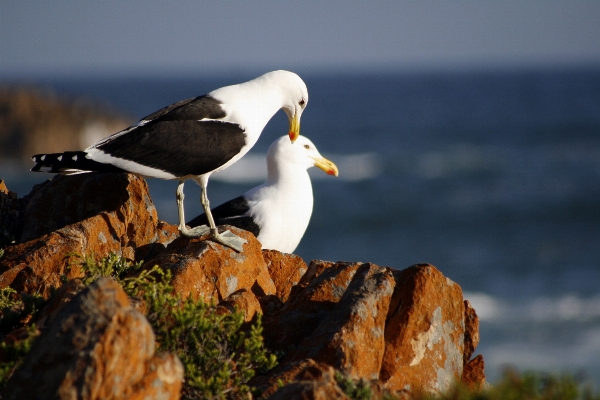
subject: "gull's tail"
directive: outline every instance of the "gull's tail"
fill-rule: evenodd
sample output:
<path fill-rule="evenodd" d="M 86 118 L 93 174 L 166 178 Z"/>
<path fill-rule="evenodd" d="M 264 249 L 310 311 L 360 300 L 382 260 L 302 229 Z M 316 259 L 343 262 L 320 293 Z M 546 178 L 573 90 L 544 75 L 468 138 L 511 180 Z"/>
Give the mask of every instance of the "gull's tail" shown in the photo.
<path fill-rule="evenodd" d="M 83 151 L 72 151 L 63 153 L 41 154 L 33 156 L 32 159 L 35 163 L 31 171 L 40 172 L 58 173 L 67 175 L 91 172 L 126 172 L 126 171 L 110 164 L 101 163 L 88 158 L 87 153 Z"/>

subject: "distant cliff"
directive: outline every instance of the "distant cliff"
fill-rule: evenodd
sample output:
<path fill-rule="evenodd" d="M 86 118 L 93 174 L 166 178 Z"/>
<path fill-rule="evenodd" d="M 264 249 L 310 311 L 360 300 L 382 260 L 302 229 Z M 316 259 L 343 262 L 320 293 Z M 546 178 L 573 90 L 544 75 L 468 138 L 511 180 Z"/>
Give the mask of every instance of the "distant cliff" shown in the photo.
<path fill-rule="evenodd" d="M 17 345 L 32 336 L 27 325 L 33 323 L 38 336 L 11 373 L 4 398 L 64 398 L 59 392 L 92 399 L 127 398 L 192 398 L 194 380 L 188 375 L 206 367 L 193 366 L 183 357 L 180 348 L 166 346 L 167 337 L 176 331 L 159 332 L 146 321 L 156 319 L 156 308 L 167 307 L 169 302 L 151 305 L 148 286 L 143 291 L 146 301 L 128 297 L 113 278 L 102 278 L 87 286 L 76 253 L 95 261 L 112 253 L 132 262 L 146 260 L 130 272 L 122 268 L 119 273 L 134 277 L 157 266 L 171 277 L 170 285 L 178 296 L 212 302 L 217 313 L 226 314 L 234 310 L 240 311 L 246 324 L 251 324 L 262 313 L 264 348 L 278 357 L 278 365 L 248 374 L 246 385 L 261 393 L 261 398 L 280 399 L 305 398 L 348 398 L 341 389 L 345 378 L 365 386 L 378 398 L 410 399 L 414 393 L 443 393 L 461 380 L 473 389 L 481 388 L 485 381 L 482 356 L 472 357 L 479 341 L 478 317 L 468 301 L 464 300 L 460 286 L 426 263 L 399 270 L 361 262 L 311 261 L 308 265 L 297 256 L 263 249 L 252 233 L 228 227 L 247 241 L 241 254 L 210 241 L 180 237 L 176 227 L 158 220 L 145 180 L 129 174 L 87 174 L 69 177 L 59 176 L 35 187 L 30 195 L 18 200 L 0 181 L 0 225 L 4 226 L 4 253 L 0 258 L 0 289 L 10 296 L 23 298 L 22 305 L 2 309 L 2 313 L 19 315 L 9 324 L 0 322 L 2 349 L 23 349 Z M 161 319 L 181 318 L 176 309 Z M 8 362 L 9 354 L 0 350 L 0 363 Z M 36 376 L 36 385 L 31 385 L 31 377 Z"/>
<path fill-rule="evenodd" d="M 32 155 L 44 152 L 54 152 L 83 149 L 98 140 L 127 127 L 132 123 L 133 119 L 106 106 L 100 105 L 85 99 L 69 99 L 61 97 L 49 90 L 29 87 L 0 87 L 0 160 L 9 158 L 29 161 Z"/>

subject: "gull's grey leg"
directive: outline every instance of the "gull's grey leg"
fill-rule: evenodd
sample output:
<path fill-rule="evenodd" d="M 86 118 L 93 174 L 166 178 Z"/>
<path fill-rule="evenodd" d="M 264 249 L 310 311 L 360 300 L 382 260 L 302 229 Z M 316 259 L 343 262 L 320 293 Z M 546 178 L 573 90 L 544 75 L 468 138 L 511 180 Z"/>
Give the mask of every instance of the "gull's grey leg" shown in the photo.
<path fill-rule="evenodd" d="M 214 221 L 214 219 L 211 212 L 210 205 L 207 195 L 207 191 L 205 186 L 201 184 L 201 203 L 203 207 L 209 223 L 211 235 L 211 239 L 216 242 L 228 247 L 232 248 L 238 252 L 242 252 L 243 248 L 243 244 L 248 242 L 246 240 L 234 234 L 228 230 L 220 234 L 219 233 Z"/>
<path fill-rule="evenodd" d="M 180 180 L 176 192 L 176 197 L 178 209 L 179 221 L 179 230 L 182 235 L 187 238 L 194 238 L 199 237 L 209 232 L 210 228 L 205 225 L 199 226 L 192 229 L 188 228 L 185 223 L 184 206 L 183 202 L 185 196 L 183 192 L 184 181 Z"/>

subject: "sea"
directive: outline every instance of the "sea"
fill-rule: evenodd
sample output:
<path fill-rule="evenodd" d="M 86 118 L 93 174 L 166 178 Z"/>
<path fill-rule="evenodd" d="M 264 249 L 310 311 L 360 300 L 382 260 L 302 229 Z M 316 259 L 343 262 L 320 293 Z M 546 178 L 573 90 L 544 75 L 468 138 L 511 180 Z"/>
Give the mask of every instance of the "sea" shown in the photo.
<path fill-rule="evenodd" d="M 400 269 L 419 263 L 430 263 L 463 288 L 465 298 L 470 300 L 480 317 L 480 343 L 475 354 L 483 354 L 489 382 L 497 382 L 505 368 L 571 374 L 600 388 L 600 67 L 544 68 L 531 67 L 456 71 L 346 72 L 317 72 L 301 74 L 309 89 L 309 104 L 302 118 L 301 133 L 311 139 L 323 154 L 337 164 L 341 173 L 337 179 L 313 168 L 314 210 L 309 228 L 295 253 L 305 260 L 360 261 Z M 175 101 L 203 94 L 217 87 L 250 79 L 257 75 L 240 71 L 178 76 L 123 76 L 28 79 L 27 83 L 47 87 L 62 96 L 82 97 L 107 105 L 137 119 Z M 287 132 L 287 119 L 281 111 L 269 122 L 254 150 L 235 165 L 211 178 L 208 193 L 213 207 L 240 194 L 264 181 L 266 174 L 265 152 L 272 141 Z M 6 180 L 9 188 L 22 196 L 49 176 L 28 172 L 29 165 L 0 162 L 0 177 Z M 174 224 L 177 218 L 175 202 L 176 182 L 147 179 L 160 218 Z M 200 213 L 199 187 L 191 181 L 185 185 L 187 219 Z"/>

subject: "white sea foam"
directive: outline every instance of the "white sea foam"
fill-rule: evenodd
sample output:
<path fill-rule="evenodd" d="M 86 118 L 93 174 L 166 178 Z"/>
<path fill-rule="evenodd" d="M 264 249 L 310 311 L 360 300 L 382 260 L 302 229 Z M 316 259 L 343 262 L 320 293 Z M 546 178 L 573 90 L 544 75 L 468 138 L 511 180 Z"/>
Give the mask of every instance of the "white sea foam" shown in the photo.
<path fill-rule="evenodd" d="M 495 320 L 505 314 L 505 306 L 498 300 L 489 295 L 482 293 L 476 293 L 464 292 L 464 298 L 470 301 L 471 305 L 475 309 L 478 316 L 481 321 Z"/>
<path fill-rule="evenodd" d="M 528 301 L 498 298 L 485 293 L 465 292 L 464 297 L 469 300 L 479 316 L 481 341 L 476 353 L 484 355 L 486 364 L 486 374 L 491 382 L 498 380 L 503 368 L 509 365 L 522 370 L 530 369 L 549 372 L 557 372 L 568 371 L 572 373 L 582 371 L 585 377 L 600 383 L 600 294 L 590 297 L 567 294 L 555 297 L 538 297 Z"/>
<path fill-rule="evenodd" d="M 600 294 L 587 298 L 583 298 L 573 294 L 569 294 L 554 298 L 542 296 L 531 300 L 514 302 L 496 298 L 488 294 L 475 292 L 464 292 L 464 298 L 469 300 L 482 321 L 489 321 L 500 322 L 510 320 L 531 320 L 539 322 L 552 321 L 585 321 L 600 318 Z"/>
<path fill-rule="evenodd" d="M 489 156 L 489 150 L 483 147 L 478 147 L 466 143 L 462 143 L 451 147 L 441 151 L 431 151 L 421 154 L 415 164 L 414 170 L 420 177 L 431 179 L 447 177 L 452 174 L 468 171 L 475 171 L 483 169 L 490 169 L 492 162 Z"/>
<path fill-rule="evenodd" d="M 564 321 L 575 320 L 588 320 L 600 317 L 600 295 L 585 299 L 574 295 L 566 295 L 558 298 L 552 298 L 544 297 L 536 298 L 528 307 L 529 313 L 532 318 L 538 321 L 553 321 L 560 320 Z"/>

